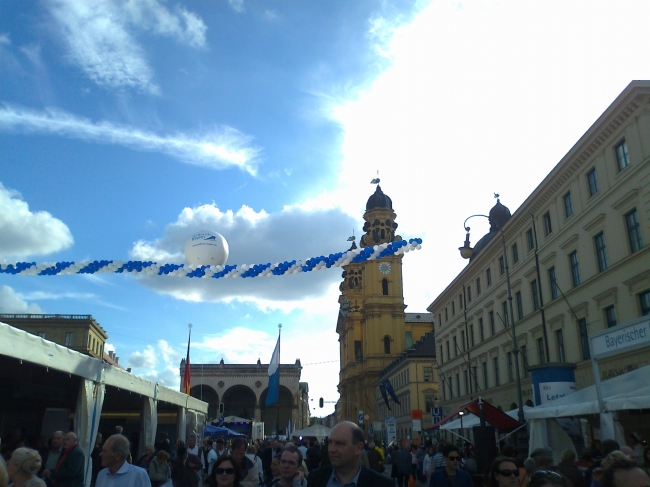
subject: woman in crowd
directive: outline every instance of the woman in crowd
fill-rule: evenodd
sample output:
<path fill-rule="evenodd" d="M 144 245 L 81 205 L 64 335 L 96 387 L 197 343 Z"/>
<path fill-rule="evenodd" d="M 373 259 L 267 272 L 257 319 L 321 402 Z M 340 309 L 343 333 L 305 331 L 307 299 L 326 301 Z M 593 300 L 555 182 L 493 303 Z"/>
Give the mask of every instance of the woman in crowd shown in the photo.
<path fill-rule="evenodd" d="M 22 447 L 13 451 L 11 458 L 7 464 L 7 472 L 9 477 L 12 482 L 9 487 L 45 487 L 45 482 L 36 476 L 41 466 L 41 458 L 39 453 L 35 450 Z"/>
<path fill-rule="evenodd" d="M 145 453 L 137 461 L 136 465 L 146 470 L 148 470 L 151 462 L 154 456 L 155 450 L 153 445 L 147 445 L 145 448 Z"/>
<path fill-rule="evenodd" d="M 515 459 L 504 457 L 498 457 L 492 464 L 489 470 L 489 479 L 488 487 L 519 487 L 519 470 L 515 463 Z"/>
<path fill-rule="evenodd" d="M 170 456 L 165 450 L 160 450 L 154 460 L 150 461 L 148 469 L 150 480 L 153 487 L 158 487 L 168 481 L 169 474 L 169 465 L 168 460 Z"/>
<path fill-rule="evenodd" d="M 238 463 L 234 461 L 230 455 L 223 455 L 218 458 L 209 477 L 209 483 L 211 487 L 240 487 L 239 479 L 241 473 L 241 468 Z"/>

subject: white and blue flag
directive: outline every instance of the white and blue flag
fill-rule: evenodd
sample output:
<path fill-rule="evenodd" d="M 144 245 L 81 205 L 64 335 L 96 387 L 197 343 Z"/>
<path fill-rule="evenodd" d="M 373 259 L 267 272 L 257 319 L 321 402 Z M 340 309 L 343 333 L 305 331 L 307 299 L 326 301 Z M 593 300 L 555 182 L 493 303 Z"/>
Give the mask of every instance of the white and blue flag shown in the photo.
<path fill-rule="evenodd" d="M 269 379 L 268 386 L 268 390 L 265 404 L 267 407 L 273 405 L 278 401 L 279 389 L 279 369 L 280 347 L 280 337 L 279 337 L 269 365 L 268 372 Z"/>

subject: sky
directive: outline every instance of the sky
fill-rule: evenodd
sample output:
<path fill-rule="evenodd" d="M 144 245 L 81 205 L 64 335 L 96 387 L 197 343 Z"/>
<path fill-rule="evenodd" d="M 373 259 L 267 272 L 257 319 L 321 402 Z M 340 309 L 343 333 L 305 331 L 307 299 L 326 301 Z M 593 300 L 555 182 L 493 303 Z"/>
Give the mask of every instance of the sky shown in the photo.
<path fill-rule="evenodd" d="M 513 213 L 625 87 L 634 79 L 650 79 L 647 25 L 650 3 L 644 0 L 500 1 L 405 1 L 189 0 L 182 2 L 159 0 L 8 0 L 0 3 L 0 261 L 148 260 L 183 263 L 185 242 L 197 230 L 221 232 L 230 246 L 229 264 L 254 264 L 306 258 L 347 250 L 352 232 L 360 236 L 366 200 L 375 189 L 369 182 L 379 174 L 383 191 L 392 198 L 402 238 L 422 237 L 422 250 L 404 255 L 404 296 L 408 312 L 422 312 L 467 263 L 457 253 L 464 240 L 463 220 L 469 215 L 489 212 L 495 191 Z M 90 314 L 108 331 L 110 347 L 134 373 L 179 389 L 179 362 L 186 352 L 188 324 L 192 323 L 191 363 L 252 363 L 269 361 L 282 323 L 282 364 L 300 359 L 316 416 L 333 412 L 332 402 L 318 409 L 318 398 L 336 402 L 339 364 L 336 324 L 341 268 L 270 278 L 210 280 L 109 274 L 41 277 L 0 275 L 0 313 Z M 472 242 L 487 232 L 487 221 L 472 221 Z"/>

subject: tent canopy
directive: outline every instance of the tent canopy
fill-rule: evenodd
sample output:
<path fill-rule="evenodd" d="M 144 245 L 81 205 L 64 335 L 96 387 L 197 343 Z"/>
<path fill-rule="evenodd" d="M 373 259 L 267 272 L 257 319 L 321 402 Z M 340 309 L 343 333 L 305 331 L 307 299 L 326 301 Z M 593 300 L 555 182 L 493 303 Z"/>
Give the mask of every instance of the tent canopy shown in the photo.
<path fill-rule="evenodd" d="M 242 433 L 239 433 L 228 428 L 208 425 L 204 429 L 204 436 L 209 437 L 233 437 L 246 436 Z"/>
<path fill-rule="evenodd" d="M 317 424 L 301 430 L 296 430 L 291 433 L 292 436 L 297 437 L 301 436 L 304 437 L 315 437 L 321 440 L 326 437 L 331 433 L 332 429 L 320 424 Z"/>
<path fill-rule="evenodd" d="M 462 420 L 462 427 L 465 429 L 471 428 L 480 424 L 480 417 L 473 415 L 465 415 Z M 456 419 L 443 424 L 440 427 L 441 430 L 457 430 L 461 428 L 461 419 Z M 516 420 L 518 416 L 518 409 L 513 409 L 513 410 L 505 412 L 505 414 Z M 529 410 L 534 408 L 524 406 L 524 414 Z M 491 424 L 486 418 L 486 423 Z"/>
<path fill-rule="evenodd" d="M 647 379 L 650 375 L 650 364 L 640 368 L 601 382 L 601 390 L 606 411 L 612 411 L 630 409 L 643 409 L 650 408 L 650 384 Z M 599 409 L 595 385 L 579 390 L 555 401 L 551 405 L 532 408 L 526 411 L 525 415 L 527 419 L 536 419 L 575 416 L 602 413 Z"/>
<path fill-rule="evenodd" d="M 248 423 L 252 422 L 252 420 L 235 416 L 225 416 L 224 419 L 223 423 Z"/>
<path fill-rule="evenodd" d="M 493 426 L 498 430 L 509 430 L 517 428 L 522 424 L 512 417 L 496 408 L 480 398 L 477 398 L 454 411 L 428 429 L 434 429 L 446 423 L 452 419 L 462 411 L 468 411 L 480 419 L 480 410 L 482 405 L 485 421 Z M 465 420 L 463 420 L 463 425 L 465 428 Z"/>

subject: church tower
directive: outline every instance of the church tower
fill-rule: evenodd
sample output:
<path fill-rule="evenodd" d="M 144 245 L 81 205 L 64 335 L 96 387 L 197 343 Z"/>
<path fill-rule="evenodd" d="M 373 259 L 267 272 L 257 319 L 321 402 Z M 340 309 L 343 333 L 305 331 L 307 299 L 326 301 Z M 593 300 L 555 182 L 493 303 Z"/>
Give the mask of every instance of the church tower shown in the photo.
<path fill-rule="evenodd" d="M 341 294 L 339 298 L 340 310 L 336 329 L 339 335 L 341 368 L 339 384 L 341 416 L 343 420 L 358 421 L 358 409 L 364 412 L 364 427 L 377 419 L 373 390 L 382 370 L 407 348 L 407 332 L 412 343 L 431 330 L 430 324 L 409 324 L 407 330 L 402 281 L 402 255 L 395 255 L 361 263 L 352 263 L 343 267 L 342 282 L 340 286 Z M 396 233 L 397 225 L 391 198 L 384 194 L 378 184 L 376 190 L 368 199 L 364 216 L 365 223 L 359 246 L 368 247 L 403 239 Z"/>

